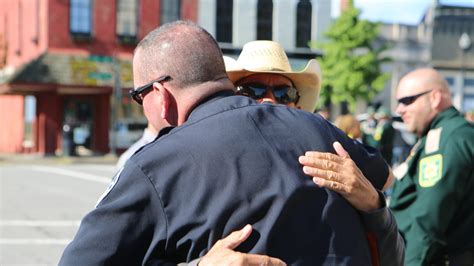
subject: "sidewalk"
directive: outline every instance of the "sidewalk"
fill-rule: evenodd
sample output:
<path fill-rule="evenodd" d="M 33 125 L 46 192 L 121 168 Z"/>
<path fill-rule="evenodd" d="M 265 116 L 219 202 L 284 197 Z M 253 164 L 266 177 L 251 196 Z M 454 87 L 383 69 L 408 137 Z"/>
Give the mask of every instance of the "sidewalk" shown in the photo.
<path fill-rule="evenodd" d="M 70 156 L 72 157 L 64 156 L 47 156 L 36 154 L 10 154 L 0 153 L 0 164 L 6 164 L 4 163 L 15 164 L 112 164 L 116 164 L 118 157 L 112 154 L 101 155 L 81 156 Z"/>

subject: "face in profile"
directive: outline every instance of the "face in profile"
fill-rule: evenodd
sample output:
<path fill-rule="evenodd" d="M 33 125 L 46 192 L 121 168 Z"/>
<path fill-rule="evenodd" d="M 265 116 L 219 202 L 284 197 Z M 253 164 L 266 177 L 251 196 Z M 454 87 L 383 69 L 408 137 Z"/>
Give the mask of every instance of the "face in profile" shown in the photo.
<path fill-rule="evenodd" d="M 402 79 L 398 87 L 396 94 L 396 98 L 399 102 L 396 111 L 401 117 L 406 125 L 408 130 L 420 136 L 421 136 L 428 126 L 431 120 L 433 113 L 429 97 L 432 92 L 431 88 L 426 88 L 419 82 L 417 82 L 413 79 Z"/>

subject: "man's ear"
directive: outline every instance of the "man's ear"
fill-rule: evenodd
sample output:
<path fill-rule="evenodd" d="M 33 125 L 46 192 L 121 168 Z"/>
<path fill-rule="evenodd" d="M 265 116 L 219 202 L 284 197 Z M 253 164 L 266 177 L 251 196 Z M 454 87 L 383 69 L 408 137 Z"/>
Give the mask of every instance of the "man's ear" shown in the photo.
<path fill-rule="evenodd" d="M 174 96 L 169 89 L 164 86 L 163 84 L 156 82 L 154 85 L 154 89 L 160 94 L 161 100 L 160 102 L 161 106 L 161 112 L 160 117 L 168 122 L 168 123 L 172 125 L 176 125 L 177 123 L 177 108 Z"/>
<path fill-rule="evenodd" d="M 161 112 L 160 116 L 161 118 L 166 120 L 168 116 L 170 103 L 170 97 L 169 92 L 161 83 L 157 82 L 156 81 L 153 85 L 155 90 L 160 94 L 161 100 L 160 102 L 161 106 Z"/>
<path fill-rule="evenodd" d="M 442 91 L 438 89 L 434 89 L 430 96 L 431 100 L 431 107 L 436 110 L 437 110 L 439 106 L 440 106 L 442 101 L 443 95 Z"/>

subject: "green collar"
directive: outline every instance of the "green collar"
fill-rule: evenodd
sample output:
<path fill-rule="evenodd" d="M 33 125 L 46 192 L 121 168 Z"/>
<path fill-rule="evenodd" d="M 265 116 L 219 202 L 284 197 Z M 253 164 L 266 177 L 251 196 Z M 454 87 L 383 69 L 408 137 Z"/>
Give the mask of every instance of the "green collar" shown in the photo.
<path fill-rule="evenodd" d="M 448 119 L 455 117 L 459 115 L 459 113 L 455 107 L 451 106 L 438 114 L 433 120 L 430 125 L 429 129 L 427 132 L 432 129 L 437 128 L 442 121 Z"/>

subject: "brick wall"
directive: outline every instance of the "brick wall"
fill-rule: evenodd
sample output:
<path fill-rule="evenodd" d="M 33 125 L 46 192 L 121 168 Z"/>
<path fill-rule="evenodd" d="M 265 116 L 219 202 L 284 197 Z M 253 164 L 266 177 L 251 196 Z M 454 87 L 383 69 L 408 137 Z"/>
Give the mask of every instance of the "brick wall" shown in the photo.
<path fill-rule="evenodd" d="M 22 145 L 24 133 L 24 97 L 16 95 L 0 95 L 0 152 L 7 153 L 15 153 L 22 152 Z"/>

